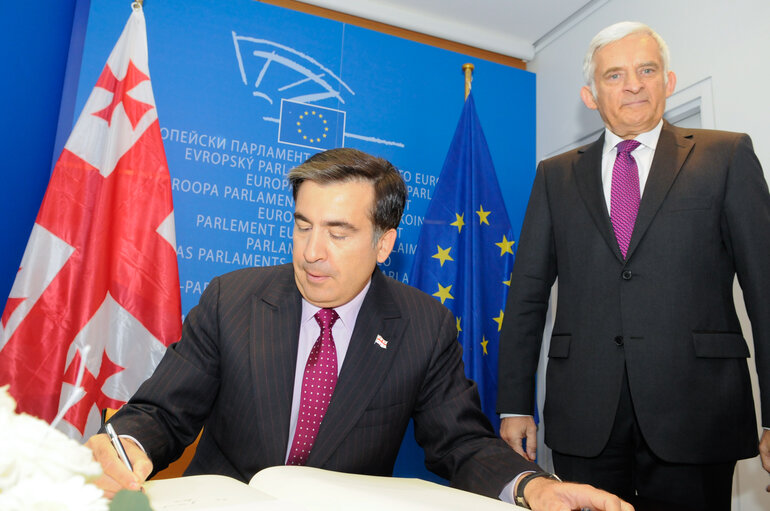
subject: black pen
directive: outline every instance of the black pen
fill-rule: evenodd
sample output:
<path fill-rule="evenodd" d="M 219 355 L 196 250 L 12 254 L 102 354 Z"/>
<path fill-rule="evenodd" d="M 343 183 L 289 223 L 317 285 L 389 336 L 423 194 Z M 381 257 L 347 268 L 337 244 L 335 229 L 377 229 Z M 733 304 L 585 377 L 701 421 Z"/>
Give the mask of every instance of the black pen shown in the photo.
<path fill-rule="evenodd" d="M 129 471 L 133 472 L 132 466 L 125 450 L 122 444 L 111 423 L 107 423 L 105 426 L 106 433 L 109 435 L 110 440 L 118 455 Z"/>

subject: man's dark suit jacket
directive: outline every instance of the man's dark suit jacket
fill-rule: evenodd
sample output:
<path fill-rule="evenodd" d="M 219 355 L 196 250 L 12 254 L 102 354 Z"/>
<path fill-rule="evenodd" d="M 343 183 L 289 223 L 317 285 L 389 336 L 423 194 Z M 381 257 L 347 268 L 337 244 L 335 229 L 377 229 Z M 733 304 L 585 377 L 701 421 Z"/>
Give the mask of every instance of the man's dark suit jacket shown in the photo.
<path fill-rule="evenodd" d="M 143 446 L 158 470 L 174 460 L 204 425 L 204 432 L 187 474 L 217 473 L 247 481 L 262 468 L 285 464 L 301 314 L 301 296 L 296 287 L 291 264 L 267 268 L 239 270 L 211 280 L 198 305 L 186 317 L 181 341 L 170 347 L 154 373 L 112 420 L 119 433 L 133 435 Z M 497 498 L 504 486 L 524 470 L 537 470 L 537 466 L 521 458 L 496 436 L 480 409 L 476 385 L 465 378 L 454 317 L 435 298 L 386 277 L 377 268 L 359 313 L 335 391 L 306 465 L 350 473 L 390 476 L 409 420 L 414 417 L 416 439 L 425 450 L 427 467 L 460 488 Z M 379 334 L 388 342 L 386 350 L 374 342 Z"/>
<path fill-rule="evenodd" d="M 558 276 L 556 317 L 548 355 L 544 417 L 546 443 L 557 452 L 588 457 L 598 455 L 608 440 L 616 411 L 625 366 L 635 412 L 643 435 L 653 452 L 665 461 L 681 463 L 712 463 L 751 457 L 757 454 L 757 427 L 747 362 L 750 352 L 741 330 L 733 302 L 733 280 L 737 272 L 752 325 L 764 423 L 770 426 L 770 199 L 765 178 L 747 135 L 717 131 L 680 129 L 664 123 L 641 201 L 626 260 L 622 257 L 611 225 L 601 180 L 601 158 L 604 136 L 592 144 L 541 162 L 538 168 L 521 235 L 501 334 L 498 412 L 533 414 L 535 376 L 551 285 Z"/>

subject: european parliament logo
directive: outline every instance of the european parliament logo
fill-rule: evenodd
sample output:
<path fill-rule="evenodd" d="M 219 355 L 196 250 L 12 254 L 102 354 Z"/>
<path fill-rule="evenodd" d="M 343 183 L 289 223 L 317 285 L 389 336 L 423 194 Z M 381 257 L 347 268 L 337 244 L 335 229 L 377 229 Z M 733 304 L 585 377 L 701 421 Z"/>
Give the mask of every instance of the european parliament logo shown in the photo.
<path fill-rule="evenodd" d="M 324 150 L 344 146 L 345 120 L 346 116 L 344 111 L 305 103 L 282 99 L 281 103 L 278 141 L 284 143 L 312 149 Z"/>
<path fill-rule="evenodd" d="M 404 148 L 403 143 L 365 134 L 346 132 L 346 111 L 320 106 L 316 103 L 325 101 L 341 107 L 356 96 L 354 90 L 330 69 L 307 53 L 275 41 L 232 33 L 235 53 L 242 82 L 248 87 L 252 96 L 267 103 L 268 113 L 262 116 L 263 121 L 279 124 L 278 142 L 318 150 L 324 150 L 336 147 L 345 147 L 345 139 L 350 138 L 373 143 Z M 280 115 L 269 112 L 277 103 L 277 98 L 281 98 Z"/>

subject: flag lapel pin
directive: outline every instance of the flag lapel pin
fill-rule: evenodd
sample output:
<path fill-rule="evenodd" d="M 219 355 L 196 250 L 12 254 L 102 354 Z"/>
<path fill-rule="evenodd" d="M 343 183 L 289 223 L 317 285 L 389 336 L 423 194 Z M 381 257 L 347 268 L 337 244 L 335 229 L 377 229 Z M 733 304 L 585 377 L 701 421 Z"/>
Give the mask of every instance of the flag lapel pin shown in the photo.
<path fill-rule="evenodd" d="M 380 348 L 384 349 L 388 349 L 387 348 L 388 341 L 387 341 L 380 335 L 379 334 L 375 340 L 375 344 L 377 344 Z"/>

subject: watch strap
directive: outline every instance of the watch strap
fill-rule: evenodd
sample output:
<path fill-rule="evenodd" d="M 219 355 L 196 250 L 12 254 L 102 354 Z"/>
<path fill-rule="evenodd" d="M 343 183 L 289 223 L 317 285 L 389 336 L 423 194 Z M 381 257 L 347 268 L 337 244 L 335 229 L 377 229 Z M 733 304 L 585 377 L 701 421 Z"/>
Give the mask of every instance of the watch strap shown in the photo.
<path fill-rule="evenodd" d="M 531 509 L 524 496 L 524 489 L 529 482 L 535 478 L 544 477 L 552 480 L 561 481 L 556 475 L 543 471 L 537 471 L 525 475 L 519 482 L 514 495 L 514 503 L 519 506 L 523 507 L 527 509 Z"/>

